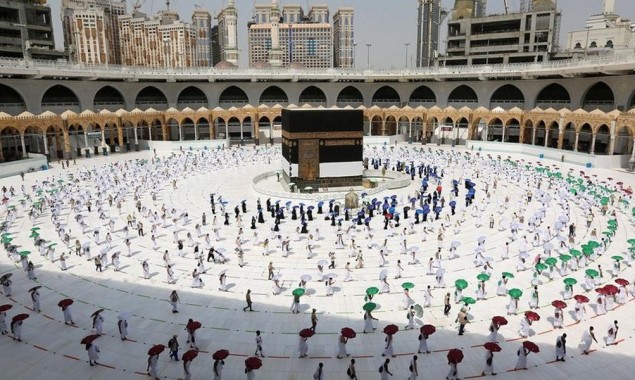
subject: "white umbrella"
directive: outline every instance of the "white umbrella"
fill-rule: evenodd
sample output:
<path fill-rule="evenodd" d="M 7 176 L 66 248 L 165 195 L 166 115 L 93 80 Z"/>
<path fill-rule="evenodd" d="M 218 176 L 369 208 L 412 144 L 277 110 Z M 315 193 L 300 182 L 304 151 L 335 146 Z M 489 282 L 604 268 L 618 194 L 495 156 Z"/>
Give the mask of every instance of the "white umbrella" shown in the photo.
<path fill-rule="evenodd" d="M 553 244 L 550 242 L 546 242 L 543 246 L 544 250 L 552 250 L 553 248 Z"/>
<path fill-rule="evenodd" d="M 332 278 L 333 279 L 337 278 L 337 274 L 333 273 L 329 273 L 324 276 L 324 277 L 328 278 Z"/>
<path fill-rule="evenodd" d="M 307 274 L 304 274 L 300 277 L 301 281 L 307 282 L 311 281 L 312 278 L 313 277 Z"/>
<path fill-rule="evenodd" d="M 321 260 L 319 261 L 318 262 L 318 266 L 324 267 L 328 265 L 328 261 L 326 260 Z"/>
<path fill-rule="evenodd" d="M 474 251 L 476 253 L 481 253 L 485 251 L 485 249 L 484 248 L 479 246 L 480 247 L 475 248 Z"/>
<path fill-rule="evenodd" d="M 281 277 L 281 275 L 279 274 L 275 275 L 272 277 L 272 281 L 273 280 L 275 281 L 280 279 Z"/>
<path fill-rule="evenodd" d="M 418 252 L 419 250 L 419 246 L 412 246 L 414 247 L 410 247 L 410 251 Z"/>
<path fill-rule="evenodd" d="M 132 313 L 125 311 L 127 312 L 122 312 L 117 316 L 118 320 L 126 320 L 130 318 L 131 314 Z"/>
<path fill-rule="evenodd" d="M 387 269 L 383 269 L 380 273 L 379 276 L 379 280 L 383 280 L 382 281 L 387 277 L 388 273 Z"/>
<path fill-rule="evenodd" d="M 436 276 L 440 276 L 439 277 L 444 275 L 446 271 L 444 268 L 439 268 L 436 272 Z"/>
<path fill-rule="evenodd" d="M 451 243 L 451 247 L 456 248 L 458 248 L 461 244 L 461 242 L 459 241 L 454 241 Z"/>
<path fill-rule="evenodd" d="M 478 241 L 481 243 L 485 241 L 486 239 L 486 237 L 484 236 L 480 236 L 479 238 L 478 236 Z"/>
<path fill-rule="evenodd" d="M 102 254 L 106 254 L 111 250 L 107 247 L 106 247 L 100 250 L 101 255 Z"/>
<path fill-rule="evenodd" d="M 219 276 L 220 276 L 226 273 L 227 271 L 227 269 L 225 269 L 219 272 Z"/>

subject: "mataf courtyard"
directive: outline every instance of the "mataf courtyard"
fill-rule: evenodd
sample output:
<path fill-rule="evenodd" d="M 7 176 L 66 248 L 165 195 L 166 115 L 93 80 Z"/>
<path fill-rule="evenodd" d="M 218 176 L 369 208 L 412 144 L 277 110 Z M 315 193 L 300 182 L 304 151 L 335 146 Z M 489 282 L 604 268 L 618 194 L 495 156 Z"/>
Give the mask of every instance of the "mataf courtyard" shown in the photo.
<path fill-rule="evenodd" d="M 463 353 L 455 376 L 474 379 L 492 370 L 505 379 L 627 379 L 635 369 L 633 345 L 635 218 L 632 194 L 635 178 L 627 171 L 589 168 L 524 155 L 481 152 L 457 148 L 401 144 L 364 146 L 369 170 L 410 177 L 406 187 L 389 190 L 380 176 L 372 189 L 355 189 L 359 205 L 347 210 L 343 188 L 334 193 L 288 194 L 274 173 L 280 169 L 280 147 L 256 146 L 102 156 L 55 164 L 48 170 L 2 179 L 3 202 L 0 208 L 4 254 L 0 256 L 2 328 L 8 330 L 0 339 L 1 379 L 143 379 L 151 376 L 166 379 L 192 379 L 311 379 L 322 362 L 324 379 L 346 379 L 352 358 L 358 379 L 381 379 L 380 366 L 401 379 L 410 377 L 415 354 L 418 379 L 454 378 L 447 354 Z M 259 353 L 262 366 L 246 374 L 246 361 Z M 171 358 L 168 343 L 175 334 L 179 345 L 178 362 Z M 566 332 L 566 353 L 555 343 Z M 171 292 L 176 291 L 180 300 L 171 305 Z M 248 289 L 253 311 L 245 308 Z M 490 369 L 486 358 L 495 350 Z M 451 309 L 444 314 L 446 295 Z M 260 331 L 260 351 L 256 331 Z"/>

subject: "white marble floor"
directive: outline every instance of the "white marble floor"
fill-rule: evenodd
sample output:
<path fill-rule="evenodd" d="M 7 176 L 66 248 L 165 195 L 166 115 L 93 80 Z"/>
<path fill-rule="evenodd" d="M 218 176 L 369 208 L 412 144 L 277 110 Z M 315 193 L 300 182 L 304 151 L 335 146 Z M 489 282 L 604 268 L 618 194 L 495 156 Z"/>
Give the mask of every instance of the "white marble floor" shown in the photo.
<path fill-rule="evenodd" d="M 286 259 L 272 240 L 269 255 L 264 257 L 250 227 L 251 216 L 256 214 L 256 199 L 264 206 L 267 197 L 253 192 L 250 179 L 260 173 L 278 168 L 277 160 L 268 161 L 266 152 L 252 158 L 252 147 L 242 150 L 246 162 L 235 166 L 222 157 L 223 169 L 215 162 L 192 169 L 177 180 L 177 189 L 168 183 L 158 191 L 154 203 L 149 192 L 143 193 L 142 204 L 160 213 L 161 206 L 189 213 L 190 223 L 179 223 L 179 237 L 185 240 L 186 257 L 178 257 L 171 224 L 158 228 L 160 249 L 152 250 L 149 219 L 136 212 L 146 229 L 144 238 L 131 229 L 133 257 L 126 257 L 123 242 L 127 215 L 136 211 L 132 193 L 128 193 L 120 208 L 104 207 L 108 217 L 115 217 L 112 252 L 121 251 L 121 270 L 116 273 L 111 265 L 97 273 L 93 263 L 72 253 L 67 259 L 68 270 L 60 270 L 59 253 L 69 251 L 55 231 L 48 208 L 32 224 L 26 207 L 20 204 L 22 183 L 32 195 L 32 186 L 45 180 L 68 179 L 68 174 L 97 167 L 102 175 L 79 183 L 81 189 L 91 189 L 94 198 L 92 212 L 82 211 L 92 226 L 100 225 L 102 241 L 108 228 L 100 224 L 94 184 L 106 173 L 122 175 L 121 167 L 109 166 L 112 162 L 136 159 L 151 159 L 150 151 L 79 160 L 67 170 L 54 163 L 52 170 L 29 174 L 23 183 L 19 177 L 0 179 L 0 186 L 15 187 L 17 194 L 2 207 L 0 217 L 5 221 L 8 205 L 16 205 L 17 219 L 7 228 L 20 250 L 30 250 L 38 280 L 29 280 L 19 263 L 6 254 L 0 255 L 0 275 L 12 273 L 12 297 L 0 296 L 0 305 L 8 303 L 7 325 L 15 314 L 28 313 L 20 343 L 6 335 L 0 338 L 0 379 L 144 379 L 146 375 L 147 350 L 154 344 L 166 344 L 173 334 L 178 334 L 182 354 L 187 350 L 185 325 L 190 317 L 203 323 L 196 336 L 200 354 L 191 364 L 192 379 L 213 378 L 211 352 L 228 348 L 222 379 L 244 379 L 244 360 L 255 353 L 255 330 L 262 331 L 265 358 L 261 369 L 256 371 L 256 379 L 312 379 L 319 362 L 324 363 L 324 379 L 345 379 L 350 359 L 336 359 L 339 329 L 350 326 L 359 334 L 346 345 L 355 362 L 359 379 L 378 379 L 385 336 L 381 331 L 389 323 L 400 327 L 394 338 L 395 355 L 388 366 L 396 379 L 409 377 L 409 364 L 418 347 L 418 330 L 403 330 L 407 323 L 401 283 L 412 282 L 411 298 L 423 305 L 423 291 L 432 284 L 432 304 L 416 322 L 435 325 L 437 330 L 427 342 L 431 353 L 419 355 L 419 379 L 444 379 L 448 371 L 447 350 L 460 347 L 466 357 L 459 366 L 460 378 L 480 377 L 485 361 L 484 344 L 492 315 L 505 315 L 510 324 L 500 327 L 498 341 L 503 351 L 495 355 L 494 368 L 503 379 L 566 379 L 629 378 L 635 367 L 633 331 L 635 304 L 630 286 L 627 302 L 601 316 L 595 316 L 596 291 L 584 292 L 584 268 L 565 275 L 579 280 L 573 293 L 588 295 L 587 319 L 576 325 L 572 315 L 574 300 L 567 300 L 563 330 L 553 330 L 551 300 L 562 299 L 563 282 L 559 273 L 551 280 L 540 274 L 539 320 L 531 326 L 537 334 L 528 339 L 540 346 L 540 353 L 528 355 L 528 370 L 513 371 L 522 340 L 517 332 L 524 312 L 529 309 L 534 257 L 543 253 L 542 245 L 535 247 L 526 222 L 541 207 L 536 197 L 525 207 L 525 193 L 538 177 L 534 168 L 524 169 L 532 159 L 518 155 L 518 166 L 485 157 L 468 161 L 462 149 L 449 163 L 450 156 L 435 149 L 423 155 L 425 162 L 444 167 L 443 194 L 448 202 L 452 179 L 471 178 L 476 184 L 476 204 L 482 217 L 472 217 L 472 207 L 465 209 L 465 187 L 460 182 L 456 216 L 452 216 L 441 244 L 447 289 L 434 289 L 435 275 L 427 275 L 428 262 L 438 248 L 437 234 L 447 212 L 447 205 L 438 221 L 424 225 L 435 228 L 422 243 L 424 223 L 411 226 L 415 232 L 406 236 L 408 247 L 418 246 L 417 265 L 407 265 L 411 255 L 402 255 L 399 234 L 414 218 L 413 212 L 389 238 L 380 216 L 370 222 L 375 246 L 369 249 L 367 235 L 363 229 L 344 235 L 347 248 L 353 236 L 362 250 L 365 266 L 353 271 L 353 281 L 343 282 L 347 260 L 355 268 L 355 258 L 349 258 L 350 248 L 336 249 L 336 228 L 316 213 L 308 229 L 319 228 L 320 239 L 315 244 L 312 257 L 307 259 L 305 234 L 295 241 L 299 221 L 291 220 L 289 212 L 280 225 L 281 235 L 291 238 L 291 252 Z M 605 216 L 596 204 L 591 228 L 586 226 L 585 211 L 569 197 L 570 219 L 578 228 L 573 248 L 590 241 L 593 228 L 601 238 L 613 210 L 619 226 L 607 249 L 587 268 L 603 267 L 603 284 L 612 284 L 613 255 L 628 256 L 629 239 L 635 238 L 631 208 L 620 202 L 617 193 Z M 477 301 L 469 310 L 470 321 L 461 337 L 455 319 L 461 306 L 453 303 L 449 318 L 443 315 L 443 294 L 454 291 L 454 280 L 465 279 L 470 284 L 463 294 L 475 298 L 480 268 L 474 267 L 474 250 L 479 236 L 485 236 L 484 256 L 493 258 L 491 279 L 486 283 L 486 299 Z M 208 222 L 201 232 L 211 234 L 213 247 L 223 249 L 230 262 L 223 264 L 205 263 L 208 272 L 201 276 L 205 285 L 200 289 L 191 288 L 191 274 L 197 263 L 185 237 L 189 231 L 193 235 L 204 211 Z M 379 247 L 386 238 L 389 293 L 375 295 L 377 332 L 362 334 L 365 288 L 380 285 Z M 542 161 L 542 166 L 557 165 L 560 172 L 579 178 L 581 170 L 599 185 L 635 187 L 635 176 L 621 171 L 595 170 Z M 95 340 L 101 351 L 98 366 L 89 367 L 86 350 L 79 340 L 93 332 L 90 314 L 103 307 L 104 335 Z M 496 297 L 496 284 L 504 271 L 516 274 L 506 287 L 523 289 L 518 315 L 506 316 L 509 297 Z M 541 228 L 552 227 L 563 213 L 556 191 L 569 189 L 561 183 L 550 188 L 545 177 L 540 188 L 551 196 Z M 223 217 L 217 217 L 221 241 L 214 241 L 209 193 L 226 198 L 231 225 L 223 226 Z M 247 213 L 243 219 L 245 266 L 240 268 L 234 249 L 238 230 L 232 209 L 243 199 L 247 201 Z M 335 252 L 336 268 L 324 271 L 337 275 L 333 296 L 327 296 L 324 282 L 318 281 L 317 261 L 327 260 L 329 251 Z M 70 230 L 71 241 L 91 241 L 93 256 L 106 246 L 94 244 L 90 228 L 83 236 L 68 206 L 60 217 Z M 317 334 L 309 339 L 308 359 L 298 359 L 298 331 L 310 326 L 311 308 L 318 310 Z M 54 263 L 41 256 L 28 234 L 35 224 L 46 241 L 58 243 Z M 173 380 L 184 376 L 182 364 L 169 360 L 167 349 L 159 358 L 159 377 Z M 298 314 L 291 314 L 292 293 L 304 273 L 312 276 Z M 582 333 L 593 325 L 598 340 L 589 356 L 583 356 L 578 347 Z M 517 240 L 511 242 L 508 228 L 498 229 L 499 222 L 509 223 L 515 212 L 526 217 Z M 517 256 L 524 234 L 529 239 L 528 271 L 516 272 Z M 404 145 L 382 154 L 382 148 L 369 154 L 415 159 L 415 147 Z M 555 340 L 565 331 L 569 337 L 566 362 L 555 362 Z M 400 202 L 409 199 L 421 183 L 417 177 L 409 187 L 377 196 L 380 200 L 393 194 Z M 66 326 L 58 302 L 66 297 L 75 300 L 72 309 L 75 326 Z M 129 341 L 120 340 L 116 321 L 119 312 L 129 312 Z M 282 294 L 273 295 L 266 266 L 271 262 L 281 278 Z M 257 224 L 258 242 L 272 237 L 273 218 L 265 212 L 265 224 Z M 169 250 L 178 282 L 168 285 L 162 253 Z M 41 284 L 41 313 L 32 312 L 28 289 Z M 619 320 L 618 345 L 607 346 L 603 340 L 612 321 Z M 172 313 L 167 296 L 176 289 L 180 296 L 179 313 Z M 633 282 L 635 269 L 622 263 L 618 276 Z M 448 249 L 454 240 L 461 242 L 458 259 L 448 260 Z M 251 288 L 254 312 L 243 312 L 246 290 Z M 228 292 L 218 291 L 218 274 L 226 269 Z M 152 277 L 144 280 L 140 262 L 148 260 Z M 501 254 L 506 242 L 510 242 L 510 259 L 501 262 Z M 453 226 L 464 210 L 466 219 L 456 234 Z M 403 265 L 402 279 L 394 279 L 398 259 Z M 495 217 L 495 229 L 488 228 L 490 214 Z M 206 257 L 203 238 L 196 239 Z M 548 239 L 557 245 L 555 230 Z M 344 231 L 351 224 L 342 220 Z M 490 197 L 484 193 L 488 182 Z"/>

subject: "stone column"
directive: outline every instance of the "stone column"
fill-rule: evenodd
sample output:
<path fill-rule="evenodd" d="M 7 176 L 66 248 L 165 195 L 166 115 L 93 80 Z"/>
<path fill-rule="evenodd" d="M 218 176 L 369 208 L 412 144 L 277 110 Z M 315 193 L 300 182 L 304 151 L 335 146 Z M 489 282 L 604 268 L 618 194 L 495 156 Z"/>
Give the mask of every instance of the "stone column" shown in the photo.
<path fill-rule="evenodd" d="M 25 143 L 24 135 L 22 132 L 20 135 L 21 145 L 23 156 L 24 157 L 28 156 L 27 155 L 27 153 Z"/>
<path fill-rule="evenodd" d="M 630 159 L 629 160 L 629 169 L 630 171 L 634 171 L 635 169 L 635 139 L 634 137 L 631 150 L 632 150 Z"/>
<path fill-rule="evenodd" d="M 577 152 L 578 152 L 579 134 L 579 133 L 577 130 L 575 134 L 575 138 L 574 151 Z"/>
<path fill-rule="evenodd" d="M 536 130 L 537 130 L 536 126 L 532 124 L 532 135 L 531 144 L 534 145 L 535 145 L 536 135 Z"/>
<path fill-rule="evenodd" d="M 427 121 L 424 119 L 422 119 L 422 132 L 421 130 L 422 135 L 421 142 L 422 140 L 422 145 L 425 145 L 426 143 L 426 136 L 427 130 L 426 132 L 427 126 Z"/>
<path fill-rule="evenodd" d="M 2 140 L 0 137 L 0 162 L 4 161 L 3 151 L 2 144 Z"/>
<path fill-rule="evenodd" d="M 44 153 L 44 154 L 48 156 L 49 155 L 48 142 L 46 133 L 43 134 Z"/>
<path fill-rule="evenodd" d="M 183 141 L 183 137 L 182 124 L 180 123 L 178 123 L 179 140 L 179 141 Z"/>
<path fill-rule="evenodd" d="M 209 128 L 210 140 L 214 140 L 216 136 L 215 135 L 215 127 L 214 120 L 213 118 L 209 120 Z"/>
<path fill-rule="evenodd" d="M 616 134 L 615 135 L 616 127 L 616 123 L 617 122 L 613 121 L 611 123 L 610 130 L 609 149 L 608 153 L 609 155 L 613 155 L 613 153 L 614 155 Z"/>
<path fill-rule="evenodd" d="M 549 132 L 550 130 L 549 126 L 545 126 L 545 138 L 544 147 L 548 147 L 549 136 Z"/>
<path fill-rule="evenodd" d="M 593 133 L 592 135 L 592 139 L 591 148 L 589 152 L 589 154 L 594 154 L 596 142 L 596 133 Z"/>
<path fill-rule="evenodd" d="M 382 136 L 386 136 L 386 120 L 384 119 L 382 119 L 382 125 L 380 135 Z"/>
<path fill-rule="evenodd" d="M 139 151 L 139 146 L 137 128 L 137 124 L 133 125 L 134 147 L 135 151 Z"/>

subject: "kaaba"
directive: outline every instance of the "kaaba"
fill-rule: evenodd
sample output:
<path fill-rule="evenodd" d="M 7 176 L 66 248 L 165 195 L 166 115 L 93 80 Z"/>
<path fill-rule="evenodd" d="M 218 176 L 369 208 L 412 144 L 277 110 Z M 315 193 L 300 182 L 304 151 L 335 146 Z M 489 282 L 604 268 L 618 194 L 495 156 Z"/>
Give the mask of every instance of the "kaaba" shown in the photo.
<path fill-rule="evenodd" d="M 282 114 L 282 167 L 284 179 L 289 183 L 294 183 L 301 191 L 308 187 L 318 191 L 323 188 L 362 186 L 363 162 L 363 110 L 331 110 L 283 109 Z"/>

